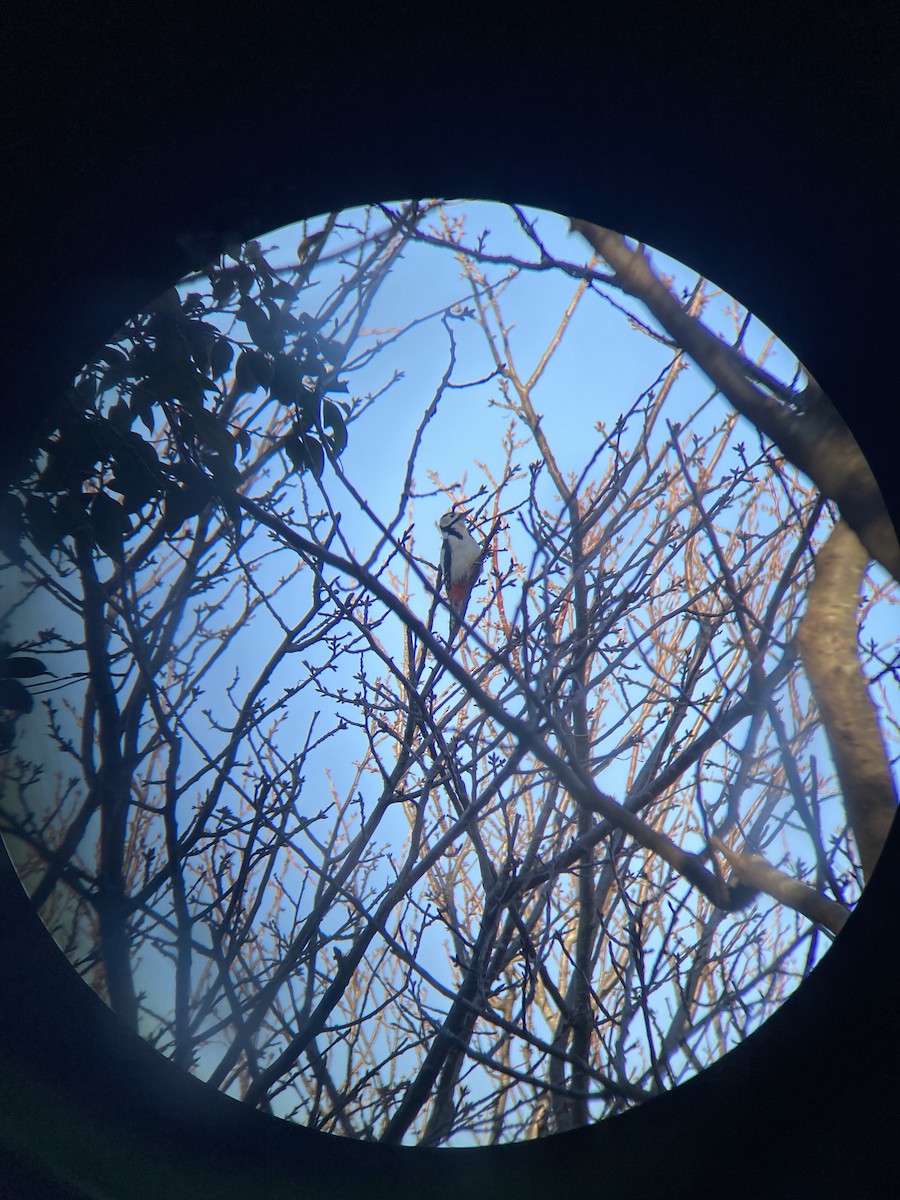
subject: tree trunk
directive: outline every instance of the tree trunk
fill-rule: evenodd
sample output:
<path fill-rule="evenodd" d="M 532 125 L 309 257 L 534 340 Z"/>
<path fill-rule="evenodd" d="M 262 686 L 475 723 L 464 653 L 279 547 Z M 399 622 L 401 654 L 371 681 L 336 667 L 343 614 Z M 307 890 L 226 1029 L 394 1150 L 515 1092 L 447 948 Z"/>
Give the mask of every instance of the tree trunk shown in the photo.
<path fill-rule="evenodd" d="M 841 520 L 817 555 L 815 578 L 809 589 L 807 609 L 798 631 L 799 651 L 826 730 L 842 791 L 848 821 L 856 839 L 865 878 L 869 880 L 896 811 L 897 797 L 876 711 L 860 664 L 857 645 L 857 612 L 860 586 L 869 556 L 853 530 Z"/>

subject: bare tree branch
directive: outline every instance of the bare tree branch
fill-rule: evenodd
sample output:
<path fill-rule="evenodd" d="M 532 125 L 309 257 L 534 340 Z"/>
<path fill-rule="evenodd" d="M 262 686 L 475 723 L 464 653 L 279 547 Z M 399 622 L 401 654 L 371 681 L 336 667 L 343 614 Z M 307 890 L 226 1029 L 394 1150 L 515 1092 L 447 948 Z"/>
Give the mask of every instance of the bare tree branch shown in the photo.
<path fill-rule="evenodd" d="M 817 554 L 815 577 L 809 589 L 807 607 L 797 635 L 802 660 L 820 710 L 840 783 L 848 820 L 856 838 L 865 877 L 870 878 L 897 810 L 897 796 L 877 716 L 858 657 L 858 616 L 859 592 L 867 561 L 866 552 L 855 532 L 844 522 L 839 522 Z"/>
<path fill-rule="evenodd" d="M 787 458 L 812 478 L 823 494 L 832 499 L 871 555 L 900 582 L 900 544 L 876 480 L 854 437 L 824 393 L 811 378 L 796 401 L 797 411 L 785 406 L 753 384 L 739 356 L 699 321 L 689 316 L 668 288 L 653 274 L 643 248 L 632 250 L 621 235 L 576 218 L 570 224 L 613 269 L 620 287 L 644 303 L 652 314 L 704 371 L 734 407 L 780 448 Z"/>

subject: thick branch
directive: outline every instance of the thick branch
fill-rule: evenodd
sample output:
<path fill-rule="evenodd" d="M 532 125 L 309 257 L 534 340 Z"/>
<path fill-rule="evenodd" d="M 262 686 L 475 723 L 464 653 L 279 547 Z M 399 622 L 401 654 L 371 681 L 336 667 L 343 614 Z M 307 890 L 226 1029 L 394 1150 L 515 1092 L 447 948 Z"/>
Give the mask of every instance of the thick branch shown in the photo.
<path fill-rule="evenodd" d="M 848 821 L 856 840 L 865 877 L 870 877 L 897 809 L 897 797 L 875 707 L 870 696 L 859 659 L 857 611 L 860 587 L 867 561 L 866 551 L 850 525 L 839 522 L 817 555 L 815 577 L 809 589 L 806 612 L 797 633 L 800 653 L 825 728 L 841 787 Z"/>
<path fill-rule="evenodd" d="M 737 853 L 729 849 L 721 839 L 713 836 L 711 843 L 725 858 L 740 881 L 744 886 L 769 895 L 780 903 L 802 914 L 810 920 L 827 928 L 835 934 L 839 933 L 848 919 L 849 913 L 841 904 L 821 894 L 812 887 L 778 870 L 763 857 L 757 854 Z"/>
<path fill-rule="evenodd" d="M 700 367 L 734 408 L 771 439 L 791 462 L 810 477 L 823 494 L 835 502 L 870 554 L 900 582 L 900 545 L 875 477 L 854 437 L 821 389 L 812 380 L 798 400 L 805 411 L 794 412 L 753 384 L 739 355 L 682 307 L 670 290 L 655 276 L 642 249 L 632 250 L 621 235 L 577 218 L 570 224 L 615 271 L 618 284 L 629 294 L 641 301 L 661 325 Z"/>
<path fill-rule="evenodd" d="M 99 846 L 100 859 L 94 903 L 98 916 L 102 957 L 110 1003 L 114 1011 L 134 1030 L 138 1026 L 138 1006 L 132 971 L 129 923 L 130 910 L 125 893 L 126 850 L 129 804 L 130 771 L 121 754 L 121 721 L 110 659 L 104 594 L 96 573 L 90 545 L 78 534 L 75 540 L 76 559 L 82 580 L 85 641 L 91 682 L 96 699 L 99 722 L 98 739 L 101 761 L 96 780 L 96 796 L 101 815 Z"/>
<path fill-rule="evenodd" d="M 450 1131 L 455 1113 L 452 1096 L 460 1061 L 460 1056 L 471 1037 L 478 1014 L 477 999 L 483 996 L 486 985 L 485 968 L 496 933 L 500 912 L 498 886 L 494 895 L 486 897 L 481 927 L 457 995 L 420 1068 L 397 1109 L 390 1119 L 380 1141 L 388 1144 L 399 1144 L 434 1090 L 443 1069 L 450 1060 L 453 1064 L 444 1088 L 439 1087 L 435 1093 L 436 1111 L 426 1130 L 425 1144 L 435 1144 Z"/>

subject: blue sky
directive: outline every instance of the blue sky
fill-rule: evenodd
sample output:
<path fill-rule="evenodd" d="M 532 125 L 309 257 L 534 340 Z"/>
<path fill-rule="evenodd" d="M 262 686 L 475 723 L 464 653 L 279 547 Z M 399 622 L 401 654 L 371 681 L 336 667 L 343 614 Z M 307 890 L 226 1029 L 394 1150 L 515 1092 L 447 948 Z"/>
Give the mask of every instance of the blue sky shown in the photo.
<path fill-rule="evenodd" d="M 597 419 L 614 419 L 640 391 L 649 386 L 672 356 L 670 350 L 625 327 L 621 315 L 594 296 L 583 299 L 565 336 L 564 352 L 556 354 L 539 386 L 537 403 L 563 468 L 578 470 L 584 465 L 585 441 Z M 391 354 L 375 360 L 365 372 L 353 377 L 352 389 L 356 394 L 383 388 L 399 360 L 406 376 L 391 388 L 366 436 L 352 437 L 343 459 L 344 469 L 372 502 L 382 498 L 386 512 L 394 507 L 412 433 L 444 370 L 448 337 L 437 318 L 406 333 Z M 474 460 L 488 460 L 508 417 L 486 406 L 485 399 L 499 394 L 495 381 L 480 386 L 461 388 L 445 398 L 439 416 L 425 435 L 417 478 L 421 490 L 427 490 L 426 469 L 436 467 L 453 478 L 474 477 Z M 367 322 L 368 328 L 397 329 L 424 312 L 437 311 L 459 300 L 471 304 L 469 289 L 451 252 L 413 245 L 381 289 Z M 555 273 L 523 273 L 503 297 L 504 310 L 511 314 L 512 344 L 520 374 L 524 377 L 533 369 L 552 329 L 577 286 L 574 280 Z M 493 231 L 484 244 L 487 250 L 535 259 L 536 251 L 504 207 L 481 202 L 465 204 L 466 226 L 472 241 L 484 226 Z M 494 367 L 481 333 L 472 323 L 455 323 L 459 364 L 452 380 L 457 386 L 482 377 Z M 578 265 L 588 261 L 587 248 L 581 236 L 569 232 L 567 220 L 553 213 L 528 214 L 550 251 Z M 709 382 L 695 368 L 689 385 L 679 388 L 683 412 L 711 392 Z M 693 287 L 695 273 L 654 250 L 652 260 L 659 270 L 675 274 L 675 287 Z M 788 383 L 796 370 L 796 359 L 780 343 L 768 360 L 768 367 Z M 749 354 L 758 354 L 770 333 L 754 319 L 745 340 Z M 445 508 L 440 499 L 417 505 L 417 516 L 434 523 Z M 260 242 L 264 246 L 293 247 L 297 232 L 278 231 Z M 734 336 L 727 319 L 711 307 L 705 318 L 727 336 Z M 492 280 L 502 277 L 503 267 L 487 268 Z M 615 296 L 628 307 L 627 297 Z"/>

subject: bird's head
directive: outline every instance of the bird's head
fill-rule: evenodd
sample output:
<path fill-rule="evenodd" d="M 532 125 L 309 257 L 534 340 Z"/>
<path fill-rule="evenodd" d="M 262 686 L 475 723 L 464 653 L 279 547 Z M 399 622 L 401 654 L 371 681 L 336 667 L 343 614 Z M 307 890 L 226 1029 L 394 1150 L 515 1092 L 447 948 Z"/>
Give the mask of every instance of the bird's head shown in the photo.
<path fill-rule="evenodd" d="M 440 519 L 438 527 L 443 537 L 451 536 L 455 533 L 458 535 L 467 530 L 463 514 L 451 510 L 443 515 Z"/>

